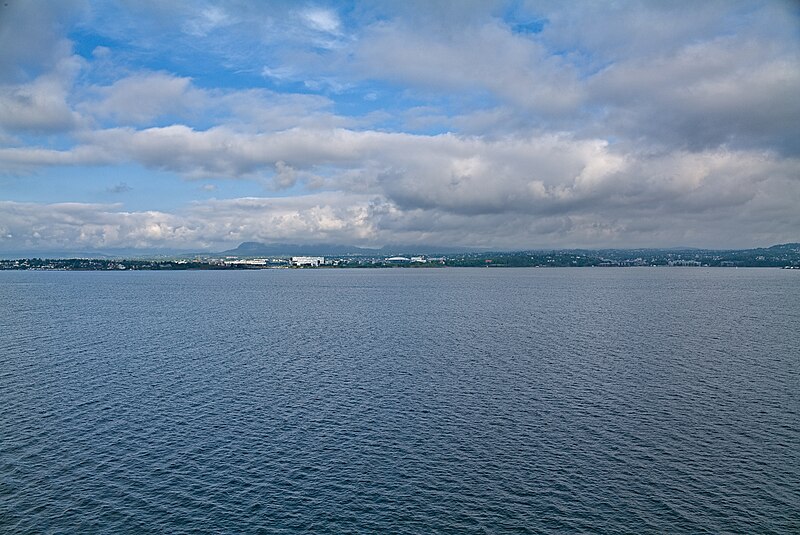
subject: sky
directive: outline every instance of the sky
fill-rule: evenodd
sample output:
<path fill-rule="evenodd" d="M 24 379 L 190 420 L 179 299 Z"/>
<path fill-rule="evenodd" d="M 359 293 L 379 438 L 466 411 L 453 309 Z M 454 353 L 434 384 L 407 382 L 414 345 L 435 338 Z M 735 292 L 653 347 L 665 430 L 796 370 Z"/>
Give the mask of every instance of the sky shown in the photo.
<path fill-rule="evenodd" d="M 395 244 L 499 249 L 665 247 L 745 248 L 800 241 L 800 4 L 790 1 L 435 1 L 307 2 L 299 1 L 3 0 L 0 4 L 0 253 L 14 251 L 139 249 L 224 250 L 245 241 L 346 244 L 372 248 Z"/>

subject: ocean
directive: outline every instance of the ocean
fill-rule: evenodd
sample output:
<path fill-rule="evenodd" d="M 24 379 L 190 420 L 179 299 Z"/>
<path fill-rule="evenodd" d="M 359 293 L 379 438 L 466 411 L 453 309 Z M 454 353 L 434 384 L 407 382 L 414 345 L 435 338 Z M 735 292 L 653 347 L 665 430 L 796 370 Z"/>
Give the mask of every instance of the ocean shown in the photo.
<path fill-rule="evenodd" d="M 0 533 L 800 533 L 800 272 L 787 270 L 703 268 L 403 269 L 399 268 L 180 272 L 0 272 Z"/>

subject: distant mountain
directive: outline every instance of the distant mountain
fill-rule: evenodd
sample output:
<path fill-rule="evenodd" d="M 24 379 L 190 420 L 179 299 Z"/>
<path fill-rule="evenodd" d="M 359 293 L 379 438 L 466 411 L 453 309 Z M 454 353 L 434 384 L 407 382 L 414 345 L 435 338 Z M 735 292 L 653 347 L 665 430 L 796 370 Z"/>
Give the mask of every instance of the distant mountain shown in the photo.
<path fill-rule="evenodd" d="M 298 244 L 276 243 L 267 244 L 256 242 L 243 242 L 238 247 L 218 253 L 221 255 L 246 257 L 249 256 L 330 256 L 335 255 L 339 256 L 376 254 L 376 250 L 359 248 L 358 247 L 334 244 Z"/>
<path fill-rule="evenodd" d="M 521 250 L 518 252 L 531 252 L 540 253 L 549 252 L 570 253 L 587 254 L 648 253 L 723 253 L 753 254 L 760 252 L 768 252 L 774 254 L 783 253 L 800 253 L 800 243 L 787 243 L 785 244 L 779 244 L 767 247 L 747 248 L 732 249 L 710 248 L 686 247 L 642 247 L 620 248 L 599 248 L 595 249 L 579 248 L 557 248 L 531 249 Z"/>
<path fill-rule="evenodd" d="M 784 244 L 774 245 L 766 249 L 773 252 L 783 251 L 786 252 L 796 252 L 794 253 L 800 252 L 800 243 L 788 243 Z"/>
<path fill-rule="evenodd" d="M 378 249 L 372 249 L 340 244 L 298 244 L 276 243 L 267 244 L 258 242 L 243 242 L 238 247 L 218 253 L 221 256 L 255 257 L 260 256 L 379 256 L 402 254 L 445 254 L 460 253 L 478 250 L 473 248 L 461 248 L 430 246 L 398 245 L 388 245 Z"/>

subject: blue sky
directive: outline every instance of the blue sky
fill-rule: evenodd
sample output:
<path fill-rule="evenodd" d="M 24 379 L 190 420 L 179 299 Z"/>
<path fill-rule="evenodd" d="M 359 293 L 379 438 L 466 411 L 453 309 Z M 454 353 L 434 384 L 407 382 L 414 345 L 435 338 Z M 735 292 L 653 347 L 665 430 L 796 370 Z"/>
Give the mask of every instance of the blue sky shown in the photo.
<path fill-rule="evenodd" d="M 218 250 L 246 241 L 351 244 L 356 245 L 415 244 L 504 248 L 685 246 L 748 247 L 800 240 L 800 14 L 796 3 L 779 1 L 639 2 L 436 1 L 378 2 L 281 2 L 31 1 L 9 0 L 0 7 L 0 251 L 84 251 L 116 248 Z"/>

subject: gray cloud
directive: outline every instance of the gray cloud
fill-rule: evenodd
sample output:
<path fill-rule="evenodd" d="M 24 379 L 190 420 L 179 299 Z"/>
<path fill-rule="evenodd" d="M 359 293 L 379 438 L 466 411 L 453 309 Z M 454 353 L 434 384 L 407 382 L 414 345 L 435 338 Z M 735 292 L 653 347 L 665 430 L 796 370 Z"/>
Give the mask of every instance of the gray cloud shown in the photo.
<path fill-rule="evenodd" d="M 800 98 L 800 49 L 777 54 L 769 44 L 733 38 L 723 38 L 714 41 L 688 46 L 672 55 L 613 65 L 597 75 L 590 82 L 590 91 L 597 104 L 607 106 L 607 125 L 612 133 L 634 139 L 644 137 L 671 147 L 685 147 L 698 150 L 724 145 L 738 147 L 772 147 L 797 155 L 800 118 Z"/>
<path fill-rule="evenodd" d="M 101 118 L 108 117 L 124 124 L 146 124 L 154 119 L 167 114 L 181 115 L 190 107 L 198 107 L 199 102 L 192 106 L 193 102 L 199 100 L 199 96 L 191 89 L 191 79 L 157 72 L 158 73 L 142 73 L 123 78 L 106 87 L 96 87 L 92 91 L 98 98 L 83 103 L 82 108 Z"/>
<path fill-rule="evenodd" d="M 69 45 L 65 42 L 61 42 L 57 53 L 59 57 L 51 70 L 28 82 L 22 83 L 0 85 L 0 129 L 10 132 L 41 133 L 51 133 L 73 129 L 81 122 L 80 116 L 74 112 L 68 102 L 70 91 L 75 77 L 81 68 L 82 60 L 72 55 Z"/>
<path fill-rule="evenodd" d="M 0 84 L 25 83 L 43 74 L 58 69 L 58 64 L 70 48 L 70 43 L 63 38 L 67 26 L 86 13 L 87 2 L 80 0 L 65 0 L 57 2 L 40 2 L 10 1 L 0 4 Z"/>
<path fill-rule="evenodd" d="M 359 42 L 354 54 L 355 65 L 366 77 L 385 79 L 442 90 L 488 90 L 516 106 L 545 115 L 573 112 L 581 104 L 583 93 L 578 81 L 578 73 L 569 62 L 551 54 L 538 42 L 513 32 L 508 26 L 494 22 L 481 25 L 469 25 L 457 33 L 447 34 L 432 32 L 399 24 L 379 24 L 368 30 Z"/>

